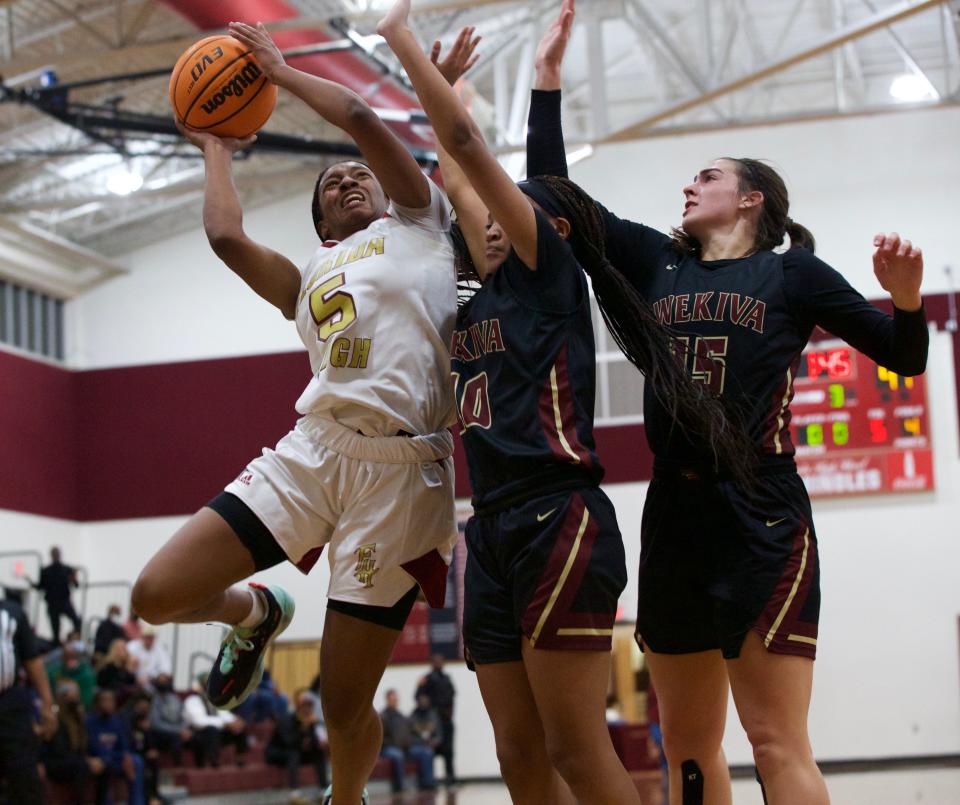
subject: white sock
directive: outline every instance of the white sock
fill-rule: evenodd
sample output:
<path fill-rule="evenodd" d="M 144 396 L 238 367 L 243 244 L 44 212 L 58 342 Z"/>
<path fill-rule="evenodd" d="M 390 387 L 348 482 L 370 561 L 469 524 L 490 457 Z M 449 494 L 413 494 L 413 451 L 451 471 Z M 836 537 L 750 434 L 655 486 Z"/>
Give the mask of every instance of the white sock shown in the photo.
<path fill-rule="evenodd" d="M 248 588 L 247 591 L 250 595 L 252 600 L 251 610 L 245 618 L 236 625 L 243 628 L 252 628 L 258 626 L 266 618 L 267 612 L 267 606 L 263 597 L 258 591 L 253 588 Z"/>

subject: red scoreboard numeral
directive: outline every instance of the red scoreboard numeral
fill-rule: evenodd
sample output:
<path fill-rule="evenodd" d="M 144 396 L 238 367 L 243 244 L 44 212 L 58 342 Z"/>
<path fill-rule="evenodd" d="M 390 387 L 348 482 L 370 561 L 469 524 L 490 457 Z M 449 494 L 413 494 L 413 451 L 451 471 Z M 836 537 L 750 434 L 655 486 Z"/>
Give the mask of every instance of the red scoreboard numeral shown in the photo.
<path fill-rule="evenodd" d="M 871 437 L 871 441 L 876 444 L 886 443 L 888 440 L 888 433 L 886 425 L 883 419 L 877 418 L 868 419 Z"/>

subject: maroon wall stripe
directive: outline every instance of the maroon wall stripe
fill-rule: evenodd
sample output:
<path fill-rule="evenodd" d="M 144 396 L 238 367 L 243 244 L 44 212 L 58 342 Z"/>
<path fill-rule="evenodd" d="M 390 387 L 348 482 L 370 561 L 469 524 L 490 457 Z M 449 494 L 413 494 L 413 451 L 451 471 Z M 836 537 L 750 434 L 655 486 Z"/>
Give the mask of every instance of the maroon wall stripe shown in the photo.
<path fill-rule="evenodd" d="M 77 481 L 79 497 L 77 520 L 92 520 L 179 514 L 195 511 L 241 472 L 247 462 L 259 454 L 263 446 L 272 446 L 291 429 L 297 417 L 293 406 L 311 374 L 305 351 L 266 355 L 91 371 L 77 373 L 79 475 Z"/>
<path fill-rule="evenodd" d="M 233 479 L 266 446 L 273 446 L 296 422 L 294 403 L 311 375 L 306 353 L 300 352 L 75 372 L 0 351 L 0 387 L 5 389 L 0 409 L 0 508 L 83 521 L 186 514 L 195 511 Z M 597 430 L 598 450 L 612 483 L 647 478 L 652 464 L 641 425 Z M 456 439 L 457 496 L 470 497 L 468 475 L 460 438 Z"/>
<path fill-rule="evenodd" d="M 293 425 L 297 416 L 293 406 L 311 374 L 305 352 L 299 352 L 74 372 L 0 350 L 0 508 L 80 521 L 188 514 L 198 508 L 227 484 L 266 446 L 273 446 Z M 649 480 L 653 461 L 641 424 L 596 428 L 595 437 L 607 484 Z M 460 440 L 456 438 L 457 495 L 469 498 L 468 474 Z M 946 318 L 946 295 L 926 296 L 928 318 L 942 327 Z M 960 339 L 954 336 L 956 382 L 960 393 Z"/>
<path fill-rule="evenodd" d="M 77 519 L 77 461 L 75 373 L 41 362 L 0 351 L 0 508 L 33 513 L 68 519 Z"/>

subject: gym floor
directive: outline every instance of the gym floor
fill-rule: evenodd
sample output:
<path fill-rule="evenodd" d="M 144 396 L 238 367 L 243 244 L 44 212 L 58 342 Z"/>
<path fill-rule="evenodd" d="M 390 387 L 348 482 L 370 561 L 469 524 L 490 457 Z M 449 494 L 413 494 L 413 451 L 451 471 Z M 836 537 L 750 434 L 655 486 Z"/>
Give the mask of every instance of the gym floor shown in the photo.
<path fill-rule="evenodd" d="M 960 768 L 923 768 L 923 769 L 879 771 L 827 775 L 827 782 L 833 802 L 842 805 L 907 805 L 912 802 L 927 805 L 960 805 Z M 510 805 L 509 793 L 501 783 L 465 784 L 455 791 L 430 794 L 407 793 L 403 795 L 393 796 L 378 789 L 372 792 L 371 805 Z M 193 798 L 186 801 L 190 805 L 279 805 L 288 801 L 285 792 L 275 791 L 267 793 L 247 793 L 229 797 L 220 795 L 214 798 Z M 736 805 L 763 805 L 759 787 L 752 780 L 735 780 L 733 786 L 733 799 Z"/>

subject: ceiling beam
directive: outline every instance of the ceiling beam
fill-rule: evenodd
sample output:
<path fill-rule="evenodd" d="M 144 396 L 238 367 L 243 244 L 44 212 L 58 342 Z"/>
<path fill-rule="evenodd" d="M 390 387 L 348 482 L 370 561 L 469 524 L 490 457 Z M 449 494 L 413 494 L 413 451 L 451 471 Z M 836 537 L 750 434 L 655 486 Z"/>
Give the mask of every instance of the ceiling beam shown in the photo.
<path fill-rule="evenodd" d="M 893 31 L 891 27 L 887 27 L 886 33 L 894 48 L 903 60 L 907 68 L 916 75 L 924 79 L 937 98 L 940 96 L 940 92 L 929 76 L 921 67 L 907 48 L 902 39 Z M 877 13 L 877 6 L 870 0 L 860 0 L 872 13 Z"/>
<path fill-rule="evenodd" d="M 960 109 L 960 92 L 956 98 L 943 98 L 939 101 L 933 101 L 872 106 L 841 112 L 834 110 L 815 109 L 790 112 L 772 116 L 762 115 L 725 121 L 711 121 L 643 129 L 632 136 L 629 140 L 644 140 L 661 139 L 723 131 L 816 122 L 829 122 L 838 120 L 894 114 L 913 113 L 950 108 Z M 572 137 L 564 140 L 568 151 L 583 145 L 601 145 L 595 139 L 587 137 L 576 138 Z M 518 145 L 492 149 L 498 156 L 521 150 L 526 146 Z"/>
<path fill-rule="evenodd" d="M 836 48 L 897 22 L 941 5 L 946 0 L 918 0 L 912 3 L 908 0 L 887 8 L 881 12 L 830 34 L 821 39 L 782 58 L 778 58 L 755 70 L 703 93 L 676 102 L 606 137 L 602 143 L 622 142 L 635 139 L 657 124 L 734 92 L 811 59 L 829 52 Z"/>

